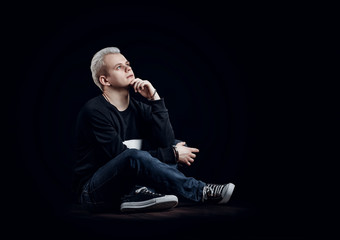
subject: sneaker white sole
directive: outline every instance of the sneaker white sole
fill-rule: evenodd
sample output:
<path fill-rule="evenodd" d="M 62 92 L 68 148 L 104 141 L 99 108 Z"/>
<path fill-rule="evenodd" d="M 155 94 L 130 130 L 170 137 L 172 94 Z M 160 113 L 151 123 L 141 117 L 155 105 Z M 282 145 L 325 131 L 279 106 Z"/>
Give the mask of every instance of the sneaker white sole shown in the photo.
<path fill-rule="evenodd" d="M 234 190 L 235 186 L 233 183 L 229 183 L 223 190 L 222 194 L 223 198 L 218 204 L 226 204 L 230 199 Z"/>
<path fill-rule="evenodd" d="M 121 204 L 120 209 L 123 212 L 128 212 L 147 211 L 153 211 L 169 209 L 177 206 L 178 202 L 178 198 L 174 195 L 165 195 L 165 196 L 144 201 L 136 202 L 125 202 Z"/>

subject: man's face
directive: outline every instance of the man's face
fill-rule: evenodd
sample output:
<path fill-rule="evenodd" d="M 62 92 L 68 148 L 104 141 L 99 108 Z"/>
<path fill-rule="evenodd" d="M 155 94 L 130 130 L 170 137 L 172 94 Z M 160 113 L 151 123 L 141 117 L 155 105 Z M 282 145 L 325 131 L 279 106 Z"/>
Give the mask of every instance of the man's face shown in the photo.
<path fill-rule="evenodd" d="M 107 75 L 106 78 L 109 83 L 114 87 L 125 87 L 129 86 L 130 82 L 135 79 L 135 77 L 129 62 L 122 54 L 118 53 L 113 53 L 115 54 L 109 54 L 104 57 L 105 66 Z"/>

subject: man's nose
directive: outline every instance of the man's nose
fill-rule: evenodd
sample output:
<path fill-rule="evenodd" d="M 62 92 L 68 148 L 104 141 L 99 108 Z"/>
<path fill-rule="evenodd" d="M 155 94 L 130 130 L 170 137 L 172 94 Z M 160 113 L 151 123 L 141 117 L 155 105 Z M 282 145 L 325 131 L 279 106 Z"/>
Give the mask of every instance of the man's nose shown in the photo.
<path fill-rule="evenodd" d="M 125 71 L 128 72 L 131 70 L 131 66 L 127 65 L 125 68 Z"/>

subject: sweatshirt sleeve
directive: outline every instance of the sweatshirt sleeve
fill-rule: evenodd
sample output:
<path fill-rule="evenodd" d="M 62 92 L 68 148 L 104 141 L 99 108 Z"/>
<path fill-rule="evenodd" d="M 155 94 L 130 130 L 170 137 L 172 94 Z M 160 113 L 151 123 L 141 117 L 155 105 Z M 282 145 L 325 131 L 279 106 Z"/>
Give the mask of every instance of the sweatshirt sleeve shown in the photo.
<path fill-rule="evenodd" d="M 151 107 L 151 117 L 150 121 L 151 125 L 151 138 L 154 143 L 157 147 L 166 148 L 171 147 L 174 142 L 175 138 L 174 133 L 172 126 L 170 122 L 168 111 L 165 105 L 164 98 L 162 98 L 162 99 L 154 101 L 150 101 L 149 103 Z"/>
<path fill-rule="evenodd" d="M 94 111 L 88 112 L 88 119 L 90 123 L 91 130 L 99 146 L 107 159 L 111 159 L 113 158 L 128 148 L 123 143 L 121 138 L 110 122 L 107 118 L 102 112 L 96 110 L 92 110 Z"/>
<path fill-rule="evenodd" d="M 147 122 L 146 138 L 150 144 L 150 148 L 148 151 L 153 157 L 157 158 L 161 161 L 167 163 L 176 163 L 176 161 L 172 146 L 175 140 L 174 132 L 172 126 L 170 122 L 168 111 L 165 105 L 164 98 L 154 101 L 149 101 L 146 108 L 144 108 L 144 118 Z"/>
<path fill-rule="evenodd" d="M 161 148 L 157 148 L 153 150 L 151 150 L 147 151 L 154 157 L 165 163 L 170 164 L 175 164 L 176 162 L 176 161 L 172 146 L 171 147 Z"/>

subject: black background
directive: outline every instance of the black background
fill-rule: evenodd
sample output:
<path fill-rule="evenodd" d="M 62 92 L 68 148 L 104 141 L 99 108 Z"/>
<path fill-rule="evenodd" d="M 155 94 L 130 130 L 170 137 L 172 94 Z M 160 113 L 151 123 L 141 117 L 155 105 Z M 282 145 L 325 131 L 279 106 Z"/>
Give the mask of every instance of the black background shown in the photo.
<path fill-rule="evenodd" d="M 75 119 L 80 108 L 86 101 L 101 93 L 93 83 L 89 66 L 92 57 L 99 49 L 115 45 L 131 63 L 136 76 L 151 81 L 165 100 L 177 139 L 185 140 L 188 145 L 199 148 L 200 152 L 194 165 L 186 173 L 208 182 L 234 182 L 236 186 L 234 201 L 257 210 L 259 222 L 264 223 L 277 235 L 300 236 L 308 233 L 310 195 L 310 186 L 319 180 L 308 181 L 309 167 L 314 164 L 318 150 L 312 144 L 318 131 L 314 124 L 321 118 L 318 110 L 325 111 L 318 103 L 322 90 L 313 91 L 315 77 L 329 78 L 321 69 L 318 58 L 335 40 L 335 34 L 330 25 L 337 21 L 334 14 L 327 14 L 326 24 L 322 22 L 325 11 L 317 6 L 247 4 L 235 6 L 227 3 L 205 2 L 185 5 L 176 2 L 156 4 L 142 2 L 137 4 L 109 1 L 98 4 L 88 3 L 73 5 L 56 3 L 36 4 L 19 4 L 10 9 L 9 17 L 2 19 L 5 32 L 5 59 L 9 63 L 7 75 L 3 80 L 8 87 L 3 92 L 6 115 L 4 129 L 10 146 L 5 145 L 11 165 L 2 172 L 8 182 L 5 195 L 10 204 L 9 209 L 12 234 L 18 233 L 20 228 L 28 234 L 37 234 L 36 228 L 59 229 L 59 234 L 70 227 L 60 223 L 59 218 L 69 210 L 72 199 L 70 188 L 73 138 Z M 328 57 L 328 68 L 336 65 Z M 338 48 L 333 48 L 330 54 L 338 54 Z M 333 94 L 328 94 L 328 100 L 333 101 Z M 326 38 L 327 44 L 320 43 Z"/>

